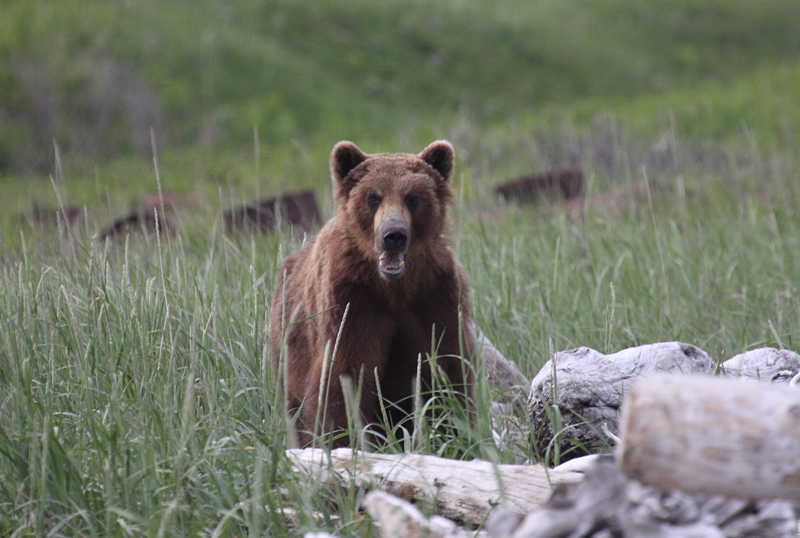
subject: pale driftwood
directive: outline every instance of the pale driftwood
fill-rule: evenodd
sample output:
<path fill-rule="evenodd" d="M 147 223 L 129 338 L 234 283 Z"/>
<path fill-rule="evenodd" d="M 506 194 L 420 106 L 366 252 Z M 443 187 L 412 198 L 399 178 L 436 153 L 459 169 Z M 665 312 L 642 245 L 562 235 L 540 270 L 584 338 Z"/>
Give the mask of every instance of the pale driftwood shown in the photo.
<path fill-rule="evenodd" d="M 800 355 L 790 350 L 781 350 L 773 348 L 759 348 L 737 355 L 726 361 L 722 365 L 722 372 L 728 377 L 737 377 L 769 382 L 789 382 L 800 370 Z"/>
<path fill-rule="evenodd" d="M 618 413 L 623 397 L 636 378 L 649 372 L 689 373 L 712 373 L 716 364 L 709 355 L 695 346 L 677 342 L 666 342 L 626 349 L 610 355 L 604 355 L 587 347 L 556 353 L 551 361 L 547 362 L 532 382 L 529 406 L 535 424 L 540 425 L 535 434 L 537 450 L 542 457 L 553 442 L 556 434 L 560 435 L 558 446 L 563 460 L 583 455 L 585 451 L 573 450 L 576 442 L 589 452 L 598 452 L 615 444 L 602 432 L 605 423 L 612 432 L 617 430 Z M 551 406 L 556 403 L 561 414 L 561 432 L 554 432 Z"/>
<path fill-rule="evenodd" d="M 473 537 L 476 533 L 467 533 L 464 529 L 459 527 L 452 521 L 443 517 L 435 515 L 427 518 L 413 505 L 391 494 L 380 491 L 372 491 L 365 496 L 362 505 L 378 524 L 382 538 L 462 538 Z"/>
<path fill-rule="evenodd" d="M 611 457 L 606 456 L 598 459 L 580 483 L 559 486 L 544 506 L 524 517 L 504 508 L 498 508 L 487 521 L 486 528 L 491 538 L 542 538 L 566 537 L 607 538 L 618 536 L 635 538 L 795 538 L 796 519 L 788 501 L 768 501 L 752 502 L 714 497 L 694 496 L 679 492 L 664 492 L 625 478 L 615 466 Z"/>
<path fill-rule="evenodd" d="M 707 377 L 658 375 L 639 379 L 628 394 L 623 409 L 621 424 L 622 445 L 618 447 L 616 457 L 624 474 L 644 483 L 668 490 L 676 489 L 693 493 L 715 494 L 747 499 L 779 498 L 800 501 L 800 390 L 782 386 Z"/>
<path fill-rule="evenodd" d="M 598 454 L 594 454 L 572 459 L 555 467 L 554 470 L 564 471 L 584 473 L 595 465 L 600 458 L 605 456 Z"/>
<path fill-rule="evenodd" d="M 577 473 L 549 470 L 539 465 L 496 465 L 483 461 L 456 461 L 431 456 L 411 454 L 391 455 L 365 453 L 343 448 L 330 451 L 330 457 L 323 449 L 289 449 L 287 454 L 296 471 L 314 480 L 332 481 L 347 486 L 376 487 L 426 508 L 434 510 L 446 518 L 460 522 L 481 523 L 497 503 L 502 502 L 519 512 L 526 513 L 542 505 L 549 496 L 552 485 L 578 481 L 582 475 Z"/>
<path fill-rule="evenodd" d="M 516 525 L 509 523 L 507 513 L 499 512 L 491 517 L 487 523 L 487 530 L 493 538 L 507 537 L 522 538 L 530 538 L 540 536 L 585 536 L 601 521 L 615 513 L 622 501 L 624 488 L 626 481 L 613 465 L 602 463 L 593 467 L 580 482 L 572 486 L 562 487 L 556 490 L 543 508 L 532 512 L 522 519 L 518 519 Z"/>

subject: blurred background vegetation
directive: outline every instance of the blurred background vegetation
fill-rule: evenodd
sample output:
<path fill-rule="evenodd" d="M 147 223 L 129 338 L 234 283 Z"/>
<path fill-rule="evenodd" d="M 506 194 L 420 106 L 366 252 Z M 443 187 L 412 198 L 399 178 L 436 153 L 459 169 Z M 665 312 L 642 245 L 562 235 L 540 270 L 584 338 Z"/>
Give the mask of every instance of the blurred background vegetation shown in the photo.
<path fill-rule="evenodd" d="M 526 132 L 592 128 L 601 113 L 619 123 L 630 138 L 656 144 L 665 131 L 687 142 L 723 145 L 745 134 L 764 148 L 794 144 L 800 129 L 800 4 L 795 0 L 607 0 L 599 3 L 576 0 L 459 0 L 321 1 L 265 0 L 113 0 L 8 0 L 0 8 L 0 180 L 9 214 L 56 202 L 49 176 L 61 176 L 69 203 L 92 206 L 106 199 L 125 206 L 143 192 L 154 191 L 152 131 L 161 161 L 165 190 L 203 191 L 217 200 L 222 189 L 244 198 L 305 186 L 326 188 L 328 151 L 338 139 L 352 139 L 367 151 L 416 151 L 435 138 L 493 140 L 512 148 Z M 478 180 L 490 183 L 549 163 L 532 162 L 519 152 L 519 161 L 502 163 Z"/>

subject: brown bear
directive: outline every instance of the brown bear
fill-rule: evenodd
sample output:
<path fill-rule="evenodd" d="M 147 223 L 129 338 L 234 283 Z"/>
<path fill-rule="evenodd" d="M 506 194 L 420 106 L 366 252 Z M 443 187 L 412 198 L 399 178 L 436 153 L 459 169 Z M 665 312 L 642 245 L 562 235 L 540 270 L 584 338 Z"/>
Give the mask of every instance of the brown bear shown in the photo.
<path fill-rule="evenodd" d="M 421 355 L 421 387 L 431 388 L 431 356 L 436 355 L 436 366 L 468 409 L 474 377 L 470 361 L 474 346 L 466 275 L 443 234 L 447 228 L 448 207 L 453 198 L 451 180 L 454 164 L 454 148 L 446 141 L 433 142 L 419 154 L 365 154 L 354 143 L 343 141 L 334 146 L 330 165 L 337 213 L 314 238 L 284 260 L 279 270 L 271 310 L 271 357 L 279 389 L 288 396 L 287 408 L 296 422 L 300 445 L 310 445 L 315 431 L 326 434 L 341 432 L 349 426 L 341 378 L 348 375 L 354 386 L 360 386 L 360 418 L 368 423 L 378 422 L 382 416 L 379 391 L 394 423 L 412 410 L 418 359 Z M 339 446 L 349 443 L 346 435 L 333 436 L 333 444 Z M 327 344 L 330 360 L 325 361 Z"/>

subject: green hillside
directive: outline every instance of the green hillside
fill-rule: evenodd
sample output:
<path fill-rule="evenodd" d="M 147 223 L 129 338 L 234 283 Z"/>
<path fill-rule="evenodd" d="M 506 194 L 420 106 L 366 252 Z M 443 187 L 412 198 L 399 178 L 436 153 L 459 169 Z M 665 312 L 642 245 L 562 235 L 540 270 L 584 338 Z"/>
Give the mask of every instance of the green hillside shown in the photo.
<path fill-rule="evenodd" d="M 605 2 L 509 0 L 501 4 L 480 0 L 429 3 L 416 0 L 382 2 L 327 0 L 311 3 L 286 0 L 221 2 L 214 0 L 158 2 L 59 1 L 32 0 L 5 2 L 0 10 L 0 88 L 0 170 L 7 174 L 51 171 L 54 139 L 67 160 L 87 160 L 93 164 L 132 154 L 149 155 L 151 126 L 164 149 L 202 148 L 239 153 L 252 149 L 255 128 L 264 147 L 282 148 L 297 144 L 315 149 L 345 138 L 370 141 L 370 150 L 411 140 L 415 146 L 435 135 L 444 135 L 456 119 L 466 117 L 480 128 L 503 123 L 554 105 L 569 108 L 574 101 L 591 102 L 591 110 L 613 109 L 644 96 L 657 109 L 664 93 L 713 85 L 722 93 L 737 81 L 785 65 L 796 66 L 800 58 L 800 4 L 793 0 L 723 1 L 610 0 Z M 795 113 L 790 128 L 798 127 Z"/>

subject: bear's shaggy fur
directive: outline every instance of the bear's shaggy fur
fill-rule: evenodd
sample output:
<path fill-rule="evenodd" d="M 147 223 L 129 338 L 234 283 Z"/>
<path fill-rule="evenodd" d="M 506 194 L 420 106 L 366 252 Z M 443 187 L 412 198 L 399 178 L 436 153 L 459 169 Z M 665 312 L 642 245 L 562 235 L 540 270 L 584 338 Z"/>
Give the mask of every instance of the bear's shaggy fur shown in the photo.
<path fill-rule="evenodd" d="M 432 343 L 436 346 L 437 364 L 455 391 L 463 395 L 465 404 L 471 395 L 473 374 L 469 363 L 475 343 L 469 328 L 471 315 L 465 274 L 443 235 L 447 225 L 447 211 L 453 197 L 451 186 L 454 156 L 451 144 L 437 140 L 419 154 L 365 154 L 351 142 L 339 142 L 331 155 L 331 170 L 337 211 L 334 217 L 303 248 L 286 258 L 280 267 L 271 310 L 271 356 L 280 391 L 289 390 L 287 406 L 291 415 L 299 418 L 297 425 L 300 444 L 306 446 L 311 442 L 316 420 L 325 421 L 316 431 L 333 433 L 347 428 L 347 413 L 340 378 L 348 375 L 354 386 L 361 382 L 360 413 L 367 423 L 379 421 L 381 416 L 376 383 L 376 372 L 383 398 L 400 406 L 386 405 L 394 422 L 413 409 L 412 396 L 420 353 L 422 357 L 422 388 L 430 388 Z M 326 343 L 334 357 L 323 374 Z M 340 435 L 333 444 L 347 444 L 347 439 Z"/>

